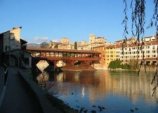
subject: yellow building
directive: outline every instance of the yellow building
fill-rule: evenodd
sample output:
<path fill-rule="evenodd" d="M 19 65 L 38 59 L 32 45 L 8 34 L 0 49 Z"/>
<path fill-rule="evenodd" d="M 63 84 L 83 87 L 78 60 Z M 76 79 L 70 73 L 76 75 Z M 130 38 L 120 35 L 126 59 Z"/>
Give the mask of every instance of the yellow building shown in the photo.
<path fill-rule="evenodd" d="M 77 49 L 80 50 L 90 50 L 91 49 L 89 45 L 91 45 L 85 41 L 80 41 L 82 42 L 77 42 Z"/>
<path fill-rule="evenodd" d="M 69 39 L 65 37 L 61 39 L 59 44 L 58 45 L 58 49 L 74 49 L 74 44 L 71 44 Z"/>
<path fill-rule="evenodd" d="M 104 45 L 105 43 L 105 38 L 103 37 L 98 37 L 94 35 L 90 35 L 89 38 L 89 44 L 91 49 L 95 47 Z"/>
<path fill-rule="evenodd" d="M 106 46 L 105 56 L 106 58 L 106 62 L 105 60 L 106 64 L 107 68 L 110 62 L 115 60 L 119 58 L 119 54 L 120 50 L 118 49 L 117 45 L 113 44 Z"/>
<path fill-rule="evenodd" d="M 59 41 L 63 44 L 70 44 L 70 40 L 67 38 L 65 37 L 63 38 Z"/>

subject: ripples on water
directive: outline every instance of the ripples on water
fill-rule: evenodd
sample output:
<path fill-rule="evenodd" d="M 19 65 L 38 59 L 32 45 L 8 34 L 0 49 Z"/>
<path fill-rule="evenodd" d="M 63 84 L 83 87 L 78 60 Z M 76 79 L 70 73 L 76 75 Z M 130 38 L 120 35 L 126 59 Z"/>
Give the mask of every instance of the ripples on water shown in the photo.
<path fill-rule="evenodd" d="M 101 71 L 89 72 L 64 72 L 59 74 L 55 76 L 55 81 L 53 81 L 53 84 L 49 90 L 49 92 L 65 102 L 67 104 L 74 108 L 79 110 L 83 112 L 92 112 L 94 111 L 104 113 L 129 113 L 133 112 L 138 113 L 158 113 L 158 91 L 154 96 L 150 96 L 152 95 L 152 91 L 153 85 L 152 87 L 151 82 L 153 75 L 152 73 L 142 73 L 138 76 L 135 72 L 117 72 L 103 71 L 99 70 Z"/>

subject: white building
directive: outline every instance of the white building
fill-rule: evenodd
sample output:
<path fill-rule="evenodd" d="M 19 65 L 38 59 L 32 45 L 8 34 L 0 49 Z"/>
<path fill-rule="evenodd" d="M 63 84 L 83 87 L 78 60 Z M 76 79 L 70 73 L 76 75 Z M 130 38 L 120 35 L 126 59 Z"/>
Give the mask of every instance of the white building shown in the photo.
<path fill-rule="evenodd" d="M 145 60 L 145 64 L 151 65 L 155 65 L 157 61 L 156 60 L 156 59 L 158 56 L 157 50 L 158 46 L 158 42 L 157 42 L 155 37 L 146 37 L 148 38 L 144 38 L 144 42 L 143 46 L 141 42 L 139 46 L 137 45 L 136 44 L 136 43 L 127 44 L 126 48 L 125 46 L 123 50 L 124 52 L 124 54 L 120 54 L 120 61 L 121 59 L 124 63 L 128 63 L 130 60 L 134 59 L 139 61 L 139 64 L 143 59 Z"/>

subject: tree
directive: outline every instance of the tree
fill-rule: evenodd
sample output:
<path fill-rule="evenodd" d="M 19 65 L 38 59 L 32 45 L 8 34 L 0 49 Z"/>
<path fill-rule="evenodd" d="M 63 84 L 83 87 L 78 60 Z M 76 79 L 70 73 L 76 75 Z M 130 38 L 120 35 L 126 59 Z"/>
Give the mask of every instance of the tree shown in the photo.
<path fill-rule="evenodd" d="M 137 41 L 136 42 L 137 46 L 143 46 L 143 41 L 145 29 L 145 14 L 146 4 L 146 0 L 131 0 L 131 2 L 130 7 L 132 12 L 131 15 L 132 24 L 132 28 L 131 33 L 132 31 L 133 36 L 137 37 Z M 154 7 L 153 16 L 151 17 L 151 21 L 148 27 L 149 28 L 154 26 L 156 30 L 155 36 L 156 36 L 158 42 L 158 0 L 153 0 Z M 124 13 L 124 18 L 122 24 L 123 22 L 124 28 L 124 37 L 125 37 L 123 45 L 122 43 L 122 48 L 124 48 L 126 45 L 127 36 L 128 32 L 128 24 L 127 26 L 128 21 L 127 10 L 128 6 L 127 1 L 129 0 L 123 0 L 124 6 L 125 4 Z M 156 90 L 158 86 L 158 65 L 157 63 L 157 68 L 152 81 L 152 85 L 154 83 L 156 84 L 154 88 L 153 89 L 153 95 Z M 143 56 L 142 60 L 143 62 L 144 58 Z M 158 47 L 157 49 L 157 54 L 158 52 Z M 125 51 L 123 49 L 121 50 Z M 123 51 L 122 53 L 124 53 Z M 158 57 L 157 58 L 158 60 Z M 140 69 L 139 70 L 140 72 Z"/>
<path fill-rule="evenodd" d="M 41 48 L 48 48 L 49 47 L 49 43 L 45 42 L 42 42 L 40 45 Z"/>
<path fill-rule="evenodd" d="M 133 36 L 137 37 L 137 41 L 140 42 L 142 39 L 144 35 L 145 29 L 145 17 L 146 11 L 145 13 L 146 9 L 146 0 L 131 0 L 130 4 L 130 8 L 132 13 L 131 14 L 132 27 L 131 31 Z M 151 21 L 149 26 L 147 27 L 155 27 L 156 29 L 156 36 L 158 36 L 158 0 L 153 0 L 154 7 L 153 16 L 151 17 Z M 124 31 L 125 41 L 127 38 L 127 34 L 129 33 L 128 29 L 128 25 L 127 25 L 129 18 L 127 14 L 128 6 L 127 1 L 129 0 L 123 0 L 123 2 L 125 6 L 123 11 L 124 13 L 124 18 L 122 22 L 122 23 L 124 26 Z"/>
<path fill-rule="evenodd" d="M 108 67 L 108 68 L 113 69 L 121 68 L 124 69 L 131 69 L 131 66 L 128 64 L 122 64 L 122 61 L 117 59 L 115 60 L 110 62 L 109 66 Z"/>
<path fill-rule="evenodd" d="M 121 65 L 122 61 L 121 61 L 117 59 L 118 60 L 111 61 L 109 64 L 108 68 L 112 69 L 121 68 Z"/>
<path fill-rule="evenodd" d="M 77 42 L 74 42 L 74 49 L 78 50 L 77 49 Z"/>

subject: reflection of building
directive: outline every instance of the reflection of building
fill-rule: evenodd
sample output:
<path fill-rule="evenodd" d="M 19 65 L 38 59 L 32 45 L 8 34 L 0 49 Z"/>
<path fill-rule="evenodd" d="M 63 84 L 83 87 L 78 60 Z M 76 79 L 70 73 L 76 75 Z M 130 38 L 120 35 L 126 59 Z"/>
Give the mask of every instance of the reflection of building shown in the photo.
<path fill-rule="evenodd" d="M 116 73 L 105 71 L 97 71 L 95 72 L 80 72 L 82 73 L 75 72 L 77 73 L 69 72 L 65 72 L 58 76 L 57 75 L 57 80 L 60 83 L 55 85 L 57 86 L 53 86 L 55 91 L 59 92 L 62 95 L 66 94 L 71 96 L 72 91 L 73 92 L 76 92 L 77 95 L 82 95 L 83 91 L 85 94 L 89 99 L 89 100 L 93 102 L 100 99 L 105 99 L 106 95 L 110 94 L 124 96 L 129 97 L 132 101 L 136 101 L 137 100 L 141 97 L 142 97 L 146 100 L 155 101 L 157 100 L 154 98 L 158 98 L 158 90 L 152 98 L 153 86 L 150 84 L 152 76 L 145 76 L 144 73 L 140 73 L 140 76 L 136 76 L 134 75 L 138 73 L 120 72 Z"/>
<path fill-rule="evenodd" d="M 152 96 L 153 90 L 152 91 L 153 86 L 151 85 L 150 84 L 151 81 L 149 79 L 153 76 L 147 76 L 141 75 L 140 77 L 136 76 L 130 76 L 129 74 L 125 73 L 117 73 L 117 76 L 120 76 L 118 77 L 110 76 L 114 74 L 110 73 L 107 72 L 107 71 L 101 74 L 100 72 L 99 83 L 98 85 L 93 87 L 89 87 L 88 93 L 91 101 L 95 101 L 102 98 L 105 98 L 106 95 L 110 93 L 113 94 L 117 95 L 121 95 L 129 97 L 132 101 L 134 101 L 138 100 L 140 96 L 143 96 L 146 100 L 150 100 L 156 101 L 155 98 L 158 98 L 158 90 L 155 94 L 153 98 Z M 122 74 L 121 75 L 121 76 L 118 75 Z"/>

